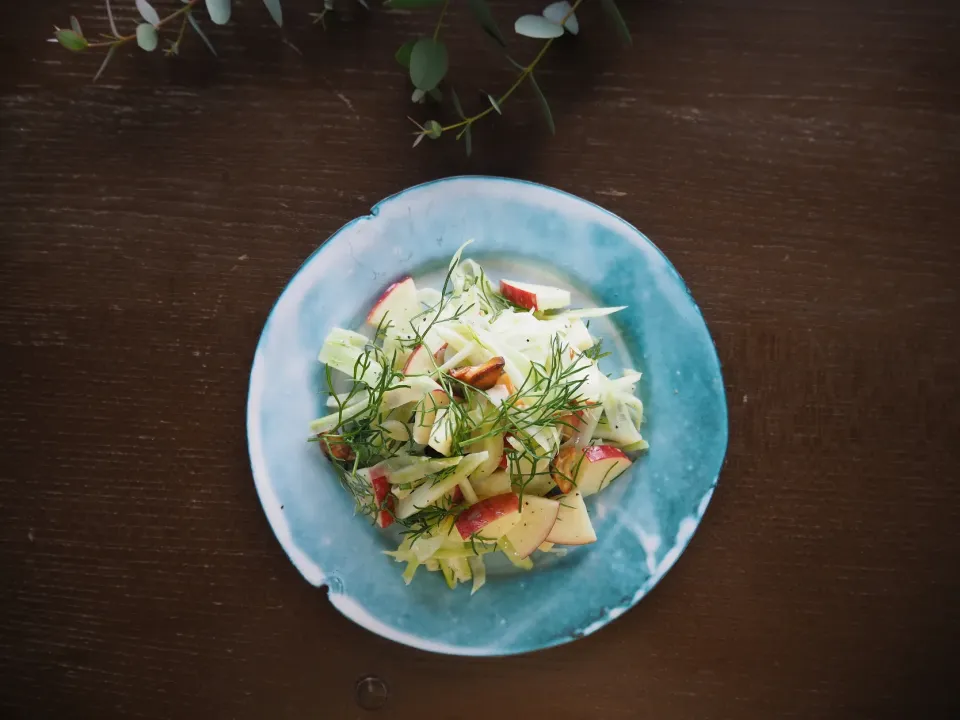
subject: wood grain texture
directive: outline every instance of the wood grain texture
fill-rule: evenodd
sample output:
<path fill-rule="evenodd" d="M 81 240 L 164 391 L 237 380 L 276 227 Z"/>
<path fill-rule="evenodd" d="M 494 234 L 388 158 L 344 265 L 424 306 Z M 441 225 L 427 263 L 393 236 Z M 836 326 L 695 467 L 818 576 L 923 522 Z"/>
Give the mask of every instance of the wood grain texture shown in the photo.
<path fill-rule="evenodd" d="M 73 56 L 41 40 L 75 11 L 89 35 L 107 30 L 99 2 L 3 3 L 0 12 L 0 408 L 0 679 L 0 707 L 9 718 L 360 718 L 352 688 L 367 673 L 384 677 L 392 693 L 380 716 L 404 720 L 425 716 L 470 720 L 501 706 L 506 717 L 597 718 L 943 718 L 960 716 L 955 654 L 960 635 L 960 242 L 960 5 L 934 0 L 709 0 L 620 2 L 636 38 L 633 50 L 619 50 L 595 3 L 584 3 L 581 36 L 559 44 L 538 76 L 554 107 L 558 136 L 546 138 L 534 97 L 525 92 L 474 134 L 476 157 L 467 161 L 452 140 L 409 149 L 409 87 L 391 59 L 394 46 L 431 25 L 424 15 L 378 11 L 320 30 L 307 22 L 313 2 L 285 2 L 290 36 L 304 56 L 283 45 L 259 2 L 237 3 L 235 24 L 211 31 L 220 59 L 192 40 L 177 60 L 125 52 L 95 87 L 89 83 L 99 59 Z M 724 364 L 732 438 L 719 490 L 691 546 L 654 593 L 610 627 L 576 644 L 509 660 L 464 660 L 433 656 L 389 643 L 345 621 L 289 564 L 264 519 L 249 474 L 243 420 L 249 365 L 262 322 L 290 274 L 330 233 L 383 197 L 420 181 L 463 172 L 509 175 L 552 184 L 602 204 L 646 231 L 678 266 L 706 315 Z M 451 73 L 469 110 L 482 107 L 476 89 L 505 87 L 511 73 L 458 6 L 453 8 Z M 491 3 L 504 28 L 537 3 L 505 0 Z M 132 28 L 133 3 L 117 3 L 120 23 Z M 526 58 L 536 46 L 510 37 L 517 54 Z"/>

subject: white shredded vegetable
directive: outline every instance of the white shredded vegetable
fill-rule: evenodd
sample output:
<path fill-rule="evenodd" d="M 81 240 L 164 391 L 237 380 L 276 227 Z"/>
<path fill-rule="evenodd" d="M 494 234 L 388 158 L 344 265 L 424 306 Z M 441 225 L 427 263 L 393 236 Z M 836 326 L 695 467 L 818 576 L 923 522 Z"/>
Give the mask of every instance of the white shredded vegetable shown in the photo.
<path fill-rule="evenodd" d="M 471 595 L 487 584 L 486 554 L 500 552 L 515 566 L 531 570 L 533 552 L 564 554 L 564 546 L 587 545 L 597 539 L 584 497 L 603 490 L 632 464 L 628 455 L 648 448 L 640 432 L 645 410 L 636 392 L 642 376 L 638 370 L 627 368 L 616 378 L 600 369 L 601 346 L 586 321 L 612 315 L 625 307 L 569 308 L 570 291 L 511 278 L 494 283 L 475 260 L 461 258 L 467 243 L 453 256 L 442 288 L 420 287 L 405 277 L 383 292 L 369 316 L 372 330 L 368 335 L 338 327 L 331 331 L 318 354 L 331 386 L 323 404 L 332 412 L 309 424 L 360 512 L 380 527 L 399 527 L 403 539 L 397 550 L 385 553 L 406 566 L 401 578 L 409 585 L 419 568 L 442 575 L 449 588 L 471 581 Z M 349 391 L 331 387 L 336 373 L 354 383 Z"/>

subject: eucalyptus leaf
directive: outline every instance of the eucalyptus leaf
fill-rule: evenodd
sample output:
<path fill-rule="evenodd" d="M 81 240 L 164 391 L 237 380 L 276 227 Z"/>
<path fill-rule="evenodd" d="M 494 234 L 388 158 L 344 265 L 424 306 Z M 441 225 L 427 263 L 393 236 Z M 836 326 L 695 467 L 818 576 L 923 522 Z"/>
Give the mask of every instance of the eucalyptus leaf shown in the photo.
<path fill-rule="evenodd" d="M 447 50 L 444 44 L 431 38 L 424 38 L 417 41 L 411 52 L 410 65 L 410 77 L 415 87 L 428 91 L 436 87 L 445 76 L 448 68 L 448 57 Z"/>
<path fill-rule="evenodd" d="M 573 35 L 577 35 L 579 31 L 579 22 L 569 2 L 565 0 L 553 3 L 545 8 L 542 13 L 543 17 L 559 25 L 562 24 L 565 29 Z M 564 21 L 565 16 L 567 18 L 565 23 Z"/>
<path fill-rule="evenodd" d="M 443 98 L 443 93 L 437 87 L 427 92 L 428 97 L 437 103 L 441 103 Z"/>
<path fill-rule="evenodd" d="M 216 24 L 224 25 L 229 21 L 231 13 L 231 0 L 205 0 L 206 9 L 211 20 Z"/>
<path fill-rule="evenodd" d="M 413 92 L 411 97 L 411 101 L 416 104 L 422 104 L 427 94 L 423 90 L 416 88 Z"/>
<path fill-rule="evenodd" d="M 546 98 L 539 86 L 532 72 L 528 77 L 534 91 L 540 102 L 542 111 L 551 133 L 552 134 L 556 134 L 556 129 L 555 124 L 550 107 Z"/>
<path fill-rule="evenodd" d="M 418 40 L 410 40 L 402 45 L 397 51 L 395 55 L 395 58 L 400 65 L 408 69 L 410 68 L 410 60 L 412 51 Z"/>
<path fill-rule="evenodd" d="M 419 133 L 416 138 L 412 146 L 414 148 L 415 148 L 421 143 L 426 135 L 423 133 Z"/>
<path fill-rule="evenodd" d="M 625 44 L 632 45 L 632 37 L 629 29 L 615 1 L 616 0 L 601 0 L 601 6 L 610 18 Z"/>
<path fill-rule="evenodd" d="M 88 46 L 88 42 L 84 37 L 73 30 L 67 29 L 58 29 L 55 33 L 55 37 L 60 44 L 69 50 L 77 52 L 85 50 Z"/>
<path fill-rule="evenodd" d="M 70 22 L 72 30 L 78 35 L 83 36 L 83 33 L 80 24 L 78 20 L 75 16 L 70 16 Z"/>
<path fill-rule="evenodd" d="M 563 35 L 564 31 L 563 27 L 541 16 L 530 15 L 526 15 L 517 19 L 515 23 L 515 33 L 531 38 L 542 39 L 556 38 Z"/>
<path fill-rule="evenodd" d="M 156 49 L 158 42 L 158 34 L 156 28 L 149 23 L 140 23 L 136 29 L 136 37 L 138 46 L 148 52 Z"/>
<path fill-rule="evenodd" d="M 487 97 L 490 103 L 493 108 L 498 114 L 502 115 L 502 111 L 500 106 L 497 100 L 492 95 L 488 94 Z"/>
<path fill-rule="evenodd" d="M 399 9 L 416 9 L 427 8 L 441 5 L 447 0 L 388 0 L 384 4 L 386 8 Z"/>
<path fill-rule="evenodd" d="M 160 20 L 158 13 L 147 0 L 136 0 L 136 7 L 144 21 L 155 26 L 159 24 Z"/>
<path fill-rule="evenodd" d="M 487 34 L 502 46 L 506 46 L 505 40 L 494 18 L 486 0 L 468 0 L 468 3 L 475 18 Z"/>
<path fill-rule="evenodd" d="M 96 83 L 103 73 L 110 61 L 113 57 L 117 49 L 117 45 L 113 45 L 108 50 L 98 70 L 93 79 L 93 82 Z"/>
<path fill-rule="evenodd" d="M 210 51 L 216 58 L 217 55 L 216 50 L 211 41 L 201 28 L 198 22 L 194 17 L 191 10 L 187 12 L 187 18 L 192 28 L 202 40 Z"/>
<path fill-rule="evenodd" d="M 435 140 L 440 138 L 442 134 L 442 127 L 438 121 L 430 120 L 424 124 L 424 129 L 427 136 Z"/>
<path fill-rule="evenodd" d="M 282 11 L 280 0 L 263 0 L 263 2 L 270 14 L 276 24 L 282 27 L 283 24 Z"/>

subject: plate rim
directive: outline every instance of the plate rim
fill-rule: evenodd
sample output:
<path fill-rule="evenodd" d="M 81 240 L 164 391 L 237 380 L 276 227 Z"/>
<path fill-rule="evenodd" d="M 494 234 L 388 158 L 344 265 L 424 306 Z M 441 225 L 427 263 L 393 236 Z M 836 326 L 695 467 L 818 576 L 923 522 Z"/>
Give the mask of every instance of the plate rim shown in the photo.
<path fill-rule="evenodd" d="M 683 277 L 658 245 L 626 219 L 596 203 L 564 190 L 528 180 L 490 175 L 454 175 L 424 182 L 400 190 L 376 202 L 368 213 L 349 220 L 332 233 L 306 257 L 286 281 L 268 312 L 256 344 L 249 374 L 246 414 L 247 449 L 251 472 L 259 501 L 276 539 L 295 568 L 314 587 L 329 586 L 326 574 L 294 543 L 290 529 L 268 477 L 262 477 L 254 453 L 253 426 L 259 423 L 254 418 L 254 383 L 265 337 L 279 305 L 296 278 L 340 235 L 358 223 L 379 217 L 381 207 L 409 193 L 437 185 L 465 181 L 516 184 L 547 191 L 590 206 L 630 229 L 653 249 L 679 281 L 686 295 L 707 331 L 712 360 L 720 380 L 720 404 L 723 418 L 720 460 L 711 484 L 698 501 L 695 522 L 682 539 L 679 535 L 668 556 L 663 559 L 657 569 L 637 590 L 629 601 L 610 607 L 604 606 L 598 609 L 599 618 L 583 627 L 534 645 L 498 648 L 449 645 L 394 628 L 376 620 L 352 596 L 340 594 L 331 589 L 328 596 L 333 606 L 346 618 L 370 632 L 390 640 L 425 651 L 456 656 L 499 657 L 523 654 L 560 646 L 587 636 L 607 625 L 638 604 L 662 579 L 685 551 L 703 520 L 719 482 L 729 446 L 729 408 L 720 360 L 715 341 L 701 309 Z M 356 606 L 348 610 L 337 601 L 343 598 Z"/>

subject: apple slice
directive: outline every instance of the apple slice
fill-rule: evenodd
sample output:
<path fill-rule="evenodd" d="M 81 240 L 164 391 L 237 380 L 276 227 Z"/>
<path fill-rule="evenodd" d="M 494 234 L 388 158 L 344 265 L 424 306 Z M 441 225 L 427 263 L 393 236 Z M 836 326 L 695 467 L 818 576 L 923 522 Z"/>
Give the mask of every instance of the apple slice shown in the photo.
<path fill-rule="evenodd" d="M 367 323 L 375 327 L 380 325 L 389 314 L 388 320 L 396 327 L 405 326 L 420 312 L 420 304 L 417 297 L 417 289 L 413 280 L 408 276 L 389 286 L 374 305 L 367 317 Z"/>
<path fill-rule="evenodd" d="M 555 524 L 560 510 L 560 505 L 559 501 L 524 494 L 520 515 L 520 520 L 505 536 L 521 559 L 526 558 L 534 552 L 547 538 Z"/>
<path fill-rule="evenodd" d="M 487 459 L 485 452 L 464 456 L 459 462 L 456 470 L 451 474 L 433 482 L 426 482 L 420 485 L 407 496 L 400 501 L 397 508 L 396 515 L 399 519 L 404 519 L 433 504 L 449 493 L 478 466 Z"/>
<path fill-rule="evenodd" d="M 583 450 L 583 461 L 580 465 L 577 475 L 576 485 L 581 494 L 585 497 L 600 491 L 631 466 L 632 462 L 620 449 L 609 445 L 597 445 L 588 447 Z"/>
<path fill-rule="evenodd" d="M 471 444 L 468 448 L 468 452 L 473 452 L 486 451 L 488 454 L 488 460 L 473 473 L 470 478 L 471 481 L 475 486 L 477 482 L 486 478 L 493 474 L 499 468 L 504 452 L 504 448 L 503 435 L 498 434 L 489 436 Z"/>
<path fill-rule="evenodd" d="M 374 466 L 370 471 L 369 476 L 370 482 L 374 492 L 374 498 L 378 508 L 384 507 L 383 502 L 387 499 L 390 494 L 391 488 L 384 469 Z M 394 515 L 386 510 L 382 509 L 377 512 L 377 525 L 382 528 L 386 528 L 393 524 L 394 520 Z M 395 497 L 391 496 L 386 505 L 393 511 L 396 507 L 396 501 Z"/>
<path fill-rule="evenodd" d="M 471 483 L 480 500 L 502 494 L 511 492 L 511 481 L 509 473 L 500 470 L 482 479 L 476 480 L 471 479 Z"/>
<path fill-rule="evenodd" d="M 512 492 L 508 492 L 481 500 L 459 514 L 456 520 L 456 528 L 463 540 L 468 540 L 472 535 L 479 534 L 482 539 L 496 540 L 504 535 L 520 521 L 519 504 L 519 497 Z"/>
<path fill-rule="evenodd" d="M 597 537 L 584 502 L 581 492 L 576 491 L 565 496 L 562 500 L 556 523 L 551 530 L 547 538 L 548 542 L 567 545 L 582 545 L 596 542 Z"/>
<path fill-rule="evenodd" d="M 571 296 L 569 291 L 553 287 L 519 282 L 505 279 L 500 281 L 500 291 L 503 296 L 515 304 L 528 309 L 539 310 L 552 310 L 567 307 L 571 302 Z"/>
<path fill-rule="evenodd" d="M 450 398 L 443 389 L 432 391 L 425 395 L 416 410 L 415 415 L 413 433 L 413 438 L 416 443 L 426 445 L 430 439 L 431 433 L 438 410 L 449 406 Z"/>
<path fill-rule="evenodd" d="M 446 361 L 445 357 L 448 346 L 448 343 L 444 342 L 434 354 L 434 359 L 437 366 L 442 365 Z"/>
<path fill-rule="evenodd" d="M 428 350 L 421 344 L 415 347 L 407 359 L 402 369 L 403 375 L 426 375 L 434 371 L 436 366 L 431 358 Z"/>

